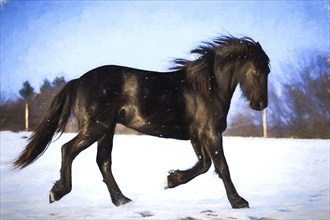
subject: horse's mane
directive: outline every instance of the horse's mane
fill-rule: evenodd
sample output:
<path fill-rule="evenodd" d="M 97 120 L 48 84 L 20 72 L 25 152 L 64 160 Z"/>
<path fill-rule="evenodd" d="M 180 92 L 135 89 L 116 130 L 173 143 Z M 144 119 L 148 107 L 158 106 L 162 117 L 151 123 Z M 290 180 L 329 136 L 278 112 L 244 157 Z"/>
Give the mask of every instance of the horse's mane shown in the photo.
<path fill-rule="evenodd" d="M 217 58 L 217 61 L 221 61 L 222 65 L 228 64 L 232 64 L 237 61 L 241 58 L 250 58 L 257 59 L 261 51 L 264 53 L 259 43 L 248 37 L 236 38 L 232 36 L 224 36 L 216 38 L 211 42 L 203 42 L 203 44 L 191 51 L 191 54 L 196 54 L 198 58 L 194 60 L 178 59 L 173 60 L 175 65 L 170 70 L 184 70 L 186 73 L 186 79 L 189 84 L 195 89 L 196 89 L 206 96 L 209 96 L 212 89 L 213 73 L 215 58 Z M 269 62 L 268 56 L 267 58 L 266 62 Z"/>

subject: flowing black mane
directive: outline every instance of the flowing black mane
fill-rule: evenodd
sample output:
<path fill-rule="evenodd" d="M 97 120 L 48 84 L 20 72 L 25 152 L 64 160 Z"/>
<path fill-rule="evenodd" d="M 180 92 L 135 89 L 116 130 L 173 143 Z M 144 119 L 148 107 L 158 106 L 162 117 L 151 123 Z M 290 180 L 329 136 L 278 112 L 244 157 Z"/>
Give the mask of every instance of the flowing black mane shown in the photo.
<path fill-rule="evenodd" d="M 175 66 L 170 69 L 176 70 L 185 69 L 191 68 L 203 69 L 209 60 L 214 58 L 216 56 L 228 62 L 232 62 L 233 59 L 250 56 L 256 55 L 257 52 L 264 53 L 261 49 L 259 43 L 248 37 L 237 38 L 230 36 L 225 36 L 216 38 L 211 42 L 205 42 L 201 45 L 195 49 L 191 50 L 191 54 L 197 54 L 197 59 L 192 61 L 184 59 L 174 59 Z M 269 59 L 267 56 L 267 60 L 269 63 Z"/>
<path fill-rule="evenodd" d="M 197 89 L 204 95 L 208 97 L 212 88 L 212 82 L 215 62 L 221 62 L 222 67 L 228 64 L 233 65 L 239 64 L 243 61 L 251 59 L 259 65 L 269 66 L 269 59 L 262 49 L 259 43 L 248 37 L 236 38 L 232 36 L 223 36 L 214 39 L 212 42 L 205 42 L 195 49 L 191 50 L 191 54 L 196 54 L 198 58 L 194 60 L 178 59 L 174 59 L 174 66 L 169 69 L 174 70 L 184 70 L 186 73 L 186 78 L 191 85 L 196 89 Z"/>

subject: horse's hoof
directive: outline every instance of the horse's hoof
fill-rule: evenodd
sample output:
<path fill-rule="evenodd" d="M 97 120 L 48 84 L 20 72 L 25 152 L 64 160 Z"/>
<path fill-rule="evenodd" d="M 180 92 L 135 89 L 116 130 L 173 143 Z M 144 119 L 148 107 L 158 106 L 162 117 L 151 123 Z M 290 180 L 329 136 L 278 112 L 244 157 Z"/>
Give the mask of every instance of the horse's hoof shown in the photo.
<path fill-rule="evenodd" d="M 113 204 L 118 207 L 121 206 L 122 206 L 130 202 L 132 202 L 132 200 L 124 196 L 121 196 L 123 197 L 117 198 L 112 200 Z"/>
<path fill-rule="evenodd" d="M 177 185 L 174 184 L 172 179 L 173 179 L 171 175 L 170 175 L 166 177 L 164 184 L 164 188 L 165 190 L 168 189 L 173 188 Z"/>
<path fill-rule="evenodd" d="M 166 177 L 164 184 L 164 190 L 169 189 L 168 182 L 168 177 Z"/>
<path fill-rule="evenodd" d="M 51 191 L 49 194 L 49 202 L 52 203 L 56 201 L 54 193 Z"/>
<path fill-rule="evenodd" d="M 232 208 L 236 209 L 245 208 L 249 208 L 249 203 L 243 198 L 237 195 L 238 196 L 236 196 L 233 198 L 231 198 L 230 202 L 232 206 Z"/>
<path fill-rule="evenodd" d="M 58 201 L 63 197 L 59 195 L 52 191 L 50 191 L 49 196 L 49 202 L 52 203 L 56 201 Z"/>
<path fill-rule="evenodd" d="M 70 192 L 72 188 L 69 186 L 63 187 L 63 186 L 58 180 L 54 185 L 52 189 L 49 194 L 49 202 L 52 203 L 56 201 L 58 201 L 64 196 Z"/>
<path fill-rule="evenodd" d="M 177 170 L 171 170 L 170 172 L 169 170 L 169 175 L 166 177 L 165 182 L 164 189 L 174 188 L 179 185 L 183 183 L 180 182 L 181 176 L 181 171 Z"/>
<path fill-rule="evenodd" d="M 247 202 L 245 203 L 239 204 L 232 206 L 232 208 L 237 209 L 245 208 L 249 208 L 249 203 Z"/>

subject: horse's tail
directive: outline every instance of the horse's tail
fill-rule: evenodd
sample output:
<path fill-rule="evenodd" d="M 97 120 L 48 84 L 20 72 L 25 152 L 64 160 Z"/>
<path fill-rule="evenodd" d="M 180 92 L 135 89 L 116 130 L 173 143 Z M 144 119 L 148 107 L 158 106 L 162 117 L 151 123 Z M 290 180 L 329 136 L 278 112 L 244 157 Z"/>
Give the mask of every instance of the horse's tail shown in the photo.
<path fill-rule="evenodd" d="M 13 161 L 13 166 L 16 168 L 23 168 L 31 164 L 35 161 L 45 152 L 53 137 L 55 132 L 61 134 L 63 133 L 69 117 L 70 116 L 72 100 L 71 94 L 72 94 L 74 87 L 73 88 L 74 83 L 71 81 L 56 95 L 50 106 L 37 126 L 33 134 L 29 139 L 30 141 L 23 151 L 17 159 Z"/>

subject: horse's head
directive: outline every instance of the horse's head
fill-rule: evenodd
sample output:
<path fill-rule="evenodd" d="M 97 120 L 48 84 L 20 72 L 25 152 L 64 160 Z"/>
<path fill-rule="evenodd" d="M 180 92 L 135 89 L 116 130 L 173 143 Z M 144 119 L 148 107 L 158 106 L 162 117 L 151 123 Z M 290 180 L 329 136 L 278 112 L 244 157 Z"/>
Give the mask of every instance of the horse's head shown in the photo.
<path fill-rule="evenodd" d="M 258 42 L 250 49 L 250 50 L 246 57 L 246 62 L 242 67 L 240 73 L 239 81 L 241 89 L 244 95 L 250 102 L 250 107 L 255 110 L 262 110 L 267 107 L 268 103 L 268 93 L 267 91 L 268 75 L 270 71 L 269 64 L 269 58 L 262 49 Z"/>
<path fill-rule="evenodd" d="M 207 43 L 191 51 L 193 54 L 197 54 L 199 58 L 195 60 L 191 61 L 179 59 L 174 62 L 178 65 L 171 69 L 180 70 L 184 69 L 186 74 L 186 83 L 205 97 L 209 97 L 215 84 L 221 91 L 222 98 L 231 98 L 238 82 L 244 95 L 250 102 L 251 109 L 262 110 L 268 106 L 267 85 L 268 75 L 270 71 L 268 57 L 261 47 L 259 43 L 248 37 L 238 38 L 230 36 L 224 36 L 216 39 L 211 43 Z"/>

